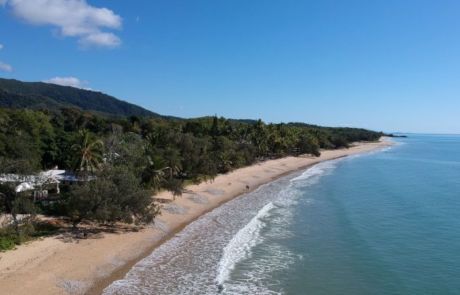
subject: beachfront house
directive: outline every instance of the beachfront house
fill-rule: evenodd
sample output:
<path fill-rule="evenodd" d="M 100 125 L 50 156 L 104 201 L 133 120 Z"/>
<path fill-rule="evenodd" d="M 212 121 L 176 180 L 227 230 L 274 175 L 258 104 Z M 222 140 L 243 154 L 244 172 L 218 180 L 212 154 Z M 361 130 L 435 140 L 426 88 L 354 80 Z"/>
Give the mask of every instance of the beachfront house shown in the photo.
<path fill-rule="evenodd" d="M 11 183 L 15 185 L 15 190 L 17 193 L 22 192 L 28 192 L 30 191 L 34 201 L 46 199 L 51 195 L 60 195 L 60 184 L 72 184 L 83 180 L 67 170 L 59 170 L 57 167 L 54 169 L 43 171 L 36 175 L 0 174 L 0 183 Z"/>

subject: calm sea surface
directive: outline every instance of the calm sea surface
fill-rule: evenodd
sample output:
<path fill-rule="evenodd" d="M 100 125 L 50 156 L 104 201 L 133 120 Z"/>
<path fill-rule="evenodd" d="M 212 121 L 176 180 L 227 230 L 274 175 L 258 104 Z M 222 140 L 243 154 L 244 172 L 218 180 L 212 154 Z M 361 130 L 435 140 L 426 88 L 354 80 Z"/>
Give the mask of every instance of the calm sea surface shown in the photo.
<path fill-rule="evenodd" d="M 400 139 L 394 147 L 378 152 L 322 163 L 302 172 L 285 177 L 229 202 L 197 220 L 134 267 L 123 280 L 115 282 L 105 290 L 104 294 L 350 294 L 460 294 L 460 136 L 435 136 L 413 135 L 406 139 Z"/>

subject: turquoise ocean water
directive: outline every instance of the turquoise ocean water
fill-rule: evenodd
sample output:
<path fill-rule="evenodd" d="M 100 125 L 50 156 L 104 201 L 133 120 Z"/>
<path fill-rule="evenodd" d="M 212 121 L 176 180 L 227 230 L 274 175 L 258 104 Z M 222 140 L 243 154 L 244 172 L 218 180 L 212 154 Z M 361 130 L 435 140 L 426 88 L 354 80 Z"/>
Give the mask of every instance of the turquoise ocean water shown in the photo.
<path fill-rule="evenodd" d="M 460 294 L 460 136 L 443 136 L 413 135 L 406 139 L 398 139 L 396 146 L 380 151 L 323 163 L 263 186 L 253 192 L 233 200 L 200 218 L 135 266 L 124 279 L 114 283 L 105 290 L 104 294 L 371 294 Z"/>

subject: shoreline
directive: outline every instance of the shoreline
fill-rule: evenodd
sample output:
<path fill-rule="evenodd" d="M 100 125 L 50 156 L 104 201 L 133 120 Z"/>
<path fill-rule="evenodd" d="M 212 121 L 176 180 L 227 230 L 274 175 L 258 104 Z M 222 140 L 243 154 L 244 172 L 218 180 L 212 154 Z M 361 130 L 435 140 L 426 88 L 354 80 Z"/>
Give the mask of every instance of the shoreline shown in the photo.
<path fill-rule="evenodd" d="M 380 149 L 394 144 L 384 139 L 378 142 L 357 144 L 348 149 L 322 151 L 321 157 L 289 157 L 267 161 L 238 169 L 226 174 L 217 176 L 213 181 L 188 186 L 183 196 L 164 206 L 162 214 L 157 217 L 155 226 L 149 226 L 138 232 L 108 233 L 82 240 L 66 242 L 62 237 L 51 237 L 19 246 L 16 250 L 0 253 L 0 284 L 7 295 L 35 293 L 33 295 L 48 294 L 101 294 L 102 290 L 116 280 L 123 278 L 133 265 L 152 253 L 154 249 L 174 236 L 190 223 L 223 204 L 264 184 L 321 162 Z M 172 200 L 171 194 L 166 192 L 155 196 Z"/>
<path fill-rule="evenodd" d="M 180 225 L 169 233 L 159 241 L 146 250 L 143 254 L 129 262 L 113 272 L 110 276 L 102 279 L 94 283 L 92 287 L 84 294 L 89 295 L 98 295 L 102 294 L 103 290 L 112 283 L 118 280 L 123 279 L 133 266 L 151 254 L 157 248 L 171 239 L 189 225 L 203 216 L 226 203 L 253 191 L 257 190 L 260 186 L 277 180 L 283 177 L 311 167 L 323 161 L 316 163 L 308 164 L 305 166 L 297 168 L 297 169 L 285 172 L 271 179 L 270 181 L 262 183 L 250 189 L 229 199 L 224 200 L 215 206 L 208 209 L 198 216 Z M 338 157 L 329 159 L 324 161 L 336 160 L 348 156 L 338 156 Z"/>

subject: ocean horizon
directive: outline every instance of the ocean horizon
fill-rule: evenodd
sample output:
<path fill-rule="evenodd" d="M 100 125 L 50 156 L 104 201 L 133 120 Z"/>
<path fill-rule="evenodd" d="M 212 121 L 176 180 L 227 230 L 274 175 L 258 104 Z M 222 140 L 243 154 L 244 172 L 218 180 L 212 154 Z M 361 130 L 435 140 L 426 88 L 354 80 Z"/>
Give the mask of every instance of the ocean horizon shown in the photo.
<path fill-rule="evenodd" d="M 396 144 L 385 149 L 320 163 L 305 170 L 288 175 L 232 200 L 204 215 L 156 249 L 132 268 L 124 279 L 115 282 L 105 289 L 103 294 L 363 294 L 458 294 L 460 287 L 460 221 L 458 213 L 460 209 L 460 135 L 411 135 L 407 138 L 394 139 Z"/>

